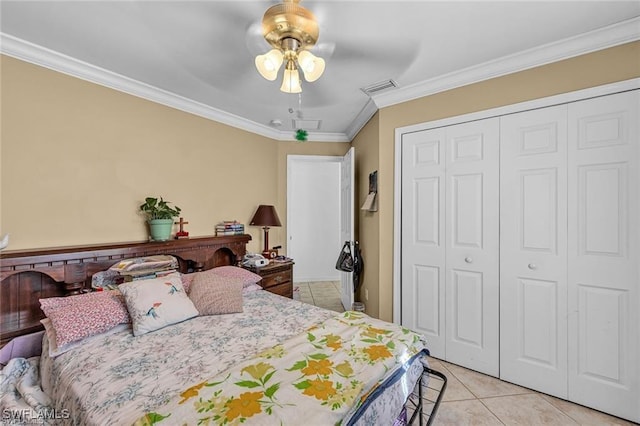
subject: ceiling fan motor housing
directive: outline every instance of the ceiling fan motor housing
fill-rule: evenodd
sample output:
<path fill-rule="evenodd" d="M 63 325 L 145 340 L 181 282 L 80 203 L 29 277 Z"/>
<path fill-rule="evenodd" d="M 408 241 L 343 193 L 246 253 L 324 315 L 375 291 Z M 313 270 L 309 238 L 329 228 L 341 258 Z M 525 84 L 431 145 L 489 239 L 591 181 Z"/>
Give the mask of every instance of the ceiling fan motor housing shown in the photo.
<path fill-rule="evenodd" d="M 263 17 L 262 24 L 263 36 L 271 46 L 277 49 L 283 49 L 282 41 L 289 38 L 292 38 L 298 41 L 300 50 L 314 46 L 318 39 L 319 33 L 319 28 L 314 14 L 307 9 L 299 5 L 298 1 L 294 0 L 286 1 L 284 3 L 275 5 L 269 8 L 265 13 Z"/>

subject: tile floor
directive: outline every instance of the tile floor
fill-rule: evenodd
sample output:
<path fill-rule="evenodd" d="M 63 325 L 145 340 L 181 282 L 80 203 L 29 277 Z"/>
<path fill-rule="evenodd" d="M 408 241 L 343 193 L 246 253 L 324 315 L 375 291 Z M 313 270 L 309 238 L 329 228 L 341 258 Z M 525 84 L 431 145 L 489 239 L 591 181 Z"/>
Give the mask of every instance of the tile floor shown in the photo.
<path fill-rule="evenodd" d="M 436 416 L 435 425 L 597 425 L 631 425 L 635 424 L 591 409 L 511 384 L 489 376 L 443 361 L 432 358 L 429 360 L 431 368 L 441 372 L 447 377 L 448 381 L 442 402 Z M 426 397 L 431 400 L 435 399 L 437 391 L 429 390 Z M 434 386 L 438 390 L 442 382 L 434 380 Z"/>
<path fill-rule="evenodd" d="M 588 425 L 592 426 L 631 425 L 635 424 L 591 409 L 511 384 L 471 370 L 433 358 L 429 361 L 432 368 L 441 372 L 447 377 L 448 383 L 433 425 Z M 340 300 L 340 282 L 335 282 L 294 283 L 294 299 L 339 312 L 344 311 Z M 433 379 L 426 394 L 428 400 L 435 400 L 442 382 Z M 430 407 L 425 407 L 426 412 L 430 411 Z"/>
<path fill-rule="evenodd" d="M 344 312 L 344 309 L 340 300 L 340 282 L 334 281 L 325 281 L 323 282 L 306 282 L 294 283 L 293 288 L 294 286 L 293 298 L 300 301 L 338 312 Z"/>

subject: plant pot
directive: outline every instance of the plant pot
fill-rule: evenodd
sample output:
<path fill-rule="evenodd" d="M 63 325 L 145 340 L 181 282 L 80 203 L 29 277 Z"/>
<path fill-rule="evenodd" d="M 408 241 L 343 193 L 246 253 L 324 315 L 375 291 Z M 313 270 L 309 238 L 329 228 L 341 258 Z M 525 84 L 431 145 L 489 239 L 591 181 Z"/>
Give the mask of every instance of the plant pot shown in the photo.
<path fill-rule="evenodd" d="M 166 241 L 170 239 L 173 225 L 174 224 L 173 219 L 153 219 L 148 221 L 150 233 L 151 240 L 156 241 Z"/>

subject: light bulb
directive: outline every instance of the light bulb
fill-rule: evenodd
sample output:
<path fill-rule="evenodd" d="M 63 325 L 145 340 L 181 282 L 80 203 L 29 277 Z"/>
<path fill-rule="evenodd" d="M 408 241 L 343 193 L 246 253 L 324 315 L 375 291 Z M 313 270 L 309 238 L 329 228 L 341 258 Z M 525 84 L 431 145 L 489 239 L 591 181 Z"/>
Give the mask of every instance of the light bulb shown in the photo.
<path fill-rule="evenodd" d="M 283 61 L 283 57 L 282 52 L 276 49 L 272 49 L 272 50 L 262 55 L 256 56 L 255 61 L 256 68 L 263 77 L 268 80 L 273 81 L 277 78 L 277 74 L 280 67 Z"/>
<path fill-rule="evenodd" d="M 280 90 L 287 93 L 299 93 L 302 91 L 301 87 L 299 74 L 297 69 L 293 61 L 289 60 L 287 64 L 286 68 L 284 72 L 283 82 Z"/>
<path fill-rule="evenodd" d="M 298 62 L 304 74 L 305 78 L 308 82 L 313 82 L 317 80 L 323 73 L 325 68 L 325 63 L 324 59 L 317 57 L 310 52 L 306 50 L 302 50 L 298 55 Z"/>

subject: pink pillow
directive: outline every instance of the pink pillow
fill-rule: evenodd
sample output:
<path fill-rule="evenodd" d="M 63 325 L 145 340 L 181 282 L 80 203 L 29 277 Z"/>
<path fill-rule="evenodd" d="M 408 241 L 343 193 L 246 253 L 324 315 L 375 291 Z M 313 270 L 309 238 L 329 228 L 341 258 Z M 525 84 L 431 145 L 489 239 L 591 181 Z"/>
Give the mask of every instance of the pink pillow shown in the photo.
<path fill-rule="evenodd" d="M 198 311 L 200 315 L 213 315 L 235 313 L 243 311 L 243 284 L 242 280 L 235 278 L 229 278 L 225 277 L 205 271 L 196 275 L 191 286 L 189 297 Z"/>
<path fill-rule="evenodd" d="M 220 266 L 204 272 L 211 272 L 217 275 L 228 278 L 239 279 L 243 282 L 243 286 L 246 287 L 252 284 L 255 284 L 262 280 L 262 277 L 248 270 L 239 267 L 233 266 Z"/>
<path fill-rule="evenodd" d="M 40 299 L 41 308 L 45 314 L 49 318 L 56 333 L 56 345 L 60 347 L 109 330 L 122 323 L 130 323 L 130 319 L 124 299 L 119 290 L 95 292 L 74 296 Z"/>

